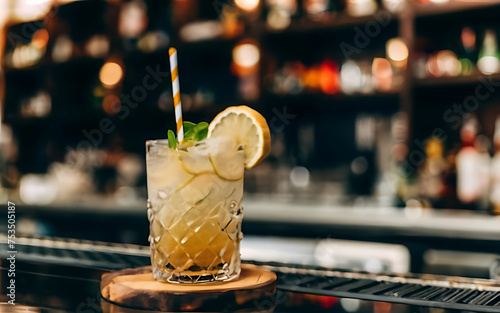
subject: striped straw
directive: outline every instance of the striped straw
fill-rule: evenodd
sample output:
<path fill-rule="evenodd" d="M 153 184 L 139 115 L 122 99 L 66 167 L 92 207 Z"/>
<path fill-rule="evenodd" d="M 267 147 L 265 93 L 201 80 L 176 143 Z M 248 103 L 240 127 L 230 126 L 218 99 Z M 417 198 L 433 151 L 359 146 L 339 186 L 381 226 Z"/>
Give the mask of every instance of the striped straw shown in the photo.
<path fill-rule="evenodd" d="M 175 115 L 177 130 L 177 136 L 179 143 L 182 143 L 184 139 L 182 112 L 181 102 L 180 95 L 180 90 L 178 70 L 177 51 L 175 48 L 170 48 L 169 51 L 170 60 L 171 78 L 172 82 L 173 98 L 175 110 Z"/>

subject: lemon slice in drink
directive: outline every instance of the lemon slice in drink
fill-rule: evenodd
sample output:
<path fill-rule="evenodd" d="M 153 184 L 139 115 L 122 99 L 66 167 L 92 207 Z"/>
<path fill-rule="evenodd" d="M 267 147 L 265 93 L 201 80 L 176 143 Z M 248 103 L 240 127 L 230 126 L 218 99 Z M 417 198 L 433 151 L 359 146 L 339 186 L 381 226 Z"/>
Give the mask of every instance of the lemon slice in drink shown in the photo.
<path fill-rule="evenodd" d="M 181 151 L 179 155 L 179 159 L 182 169 L 188 173 L 194 175 L 202 174 L 207 173 L 213 172 L 213 167 L 209 160 L 205 157 L 193 155 L 189 153 Z"/>
<path fill-rule="evenodd" d="M 244 153 L 240 151 L 237 153 L 223 153 L 215 155 L 209 155 L 209 159 L 213 167 L 216 174 L 221 178 L 227 180 L 234 181 L 238 180 L 242 178 L 244 174 L 244 170 L 243 166 L 244 162 Z"/>
<path fill-rule="evenodd" d="M 243 149 L 245 157 L 245 167 L 249 169 L 253 168 L 269 155 L 271 148 L 271 144 L 270 131 L 267 123 L 264 117 L 256 111 L 246 106 L 242 105 L 229 107 L 216 116 L 209 126 L 208 133 L 208 137 L 212 137 L 225 136 L 230 137 L 236 142 L 237 146 Z"/>

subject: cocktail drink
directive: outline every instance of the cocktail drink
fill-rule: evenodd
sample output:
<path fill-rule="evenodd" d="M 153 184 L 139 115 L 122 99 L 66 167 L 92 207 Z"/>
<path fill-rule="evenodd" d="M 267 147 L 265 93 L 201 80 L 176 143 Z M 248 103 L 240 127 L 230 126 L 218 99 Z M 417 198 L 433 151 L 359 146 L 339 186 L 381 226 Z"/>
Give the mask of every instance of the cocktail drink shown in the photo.
<path fill-rule="evenodd" d="M 160 281 L 179 282 L 193 282 L 226 281 L 238 277 L 240 270 L 240 258 L 239 245 L 242 238 L 241 227 L 243 212 L 241 204 L 243 192 L 244 152 L 235 149 L 233 141 L 229 138 L 219 137 L 193 143 L 190 147 L 174 149 L 170 148 L 166 140 L 147 141 L 148 214 L 150 229 L 151 260 L 155 279 Z"/>
<path fill-rule="evenodd" d="M 181 143 L 177 143 L 174 134 L 169 135 L 169 140 L 152 140 L 146 142 L 147 183 L 148 187 L 148 218 L 150 222 L 150 238 L 152 270 L 155 279 L 163 282 L 194 283 L 234 280 L 240 275 L 240 242 L 242 238 L 241 225 L 243 214 L 242 202 L 244 170 L 251 168 L 262 161 L 270 152 L 270 132 L 264 118 L 257 112 L 245 106 L 229 108 L 222 112 L 208 125 L 184 123 L 186 129 L 185 138 Z"/>

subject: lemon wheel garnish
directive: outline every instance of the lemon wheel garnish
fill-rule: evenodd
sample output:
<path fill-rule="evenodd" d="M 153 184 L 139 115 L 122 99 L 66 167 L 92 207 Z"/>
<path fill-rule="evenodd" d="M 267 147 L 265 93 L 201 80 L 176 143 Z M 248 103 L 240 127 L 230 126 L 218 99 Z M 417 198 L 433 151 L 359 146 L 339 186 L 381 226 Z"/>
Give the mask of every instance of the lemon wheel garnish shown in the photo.
<path fill-rule="evenodd" d="M 224 136 L 231 137 L 239 147 L 243 149 L 245 157 L 245 167 L 249 169 L 253 168 L 269 155 L 271 148 L 271 140 L 269 127 L 265 119 L 261 114 L 247 106 L 242 105 L 229 107 L 216 116 L 209 126 L 208 133 L 208 137 L 213 137 Z"/>

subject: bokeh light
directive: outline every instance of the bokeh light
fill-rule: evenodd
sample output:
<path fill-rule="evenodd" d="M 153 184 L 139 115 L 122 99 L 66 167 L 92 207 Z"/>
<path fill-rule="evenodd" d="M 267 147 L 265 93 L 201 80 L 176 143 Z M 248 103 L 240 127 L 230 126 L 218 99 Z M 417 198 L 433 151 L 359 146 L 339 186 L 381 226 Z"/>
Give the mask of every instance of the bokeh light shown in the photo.
<path fill-rule="evenodd" d="M 461 71 L 461 64 L 457 57 L 455 53 L 449 50 L 443 50 L 437 53 L 436 59 L 437 65 L 441 74 L 448 76 L 458 76 Z"/>
<path fill-rule="evenodd" d="M 390 63 L 387 59 L 383 58 L 374 58 L 372 65 L 372 74 L 377 84 L 377 89 L 381 91 L 388 91 L 392 89 L 392 85 L 393 71 Z"/>
<path fill-rule="evenodd" d="M 304 188 L 308 186 L 310 181 L 310 174 L 308 169 L 304 167 L 299 166 L 295 166 L 290 172 L 290 180 L 293 185 L 300 188 Z"/>
<path fill-rule="evenodd" d="M 493 56 L 484 56 L 478 60 L 477 65 L 478 68 L 480 72 L 486 75 L 491 75 L 499 72 L 500 70 L 500 61 L 497 57 Z"/>
<path fill-rule="evenodd" d="M 251 67 L 256 66 L 260 59 L 260 50 L 255 44 L 251 43 L 244 43 L 238 45 L 234 48 L 232 53 L 234 62 L 239 66 L 244 67 Z"/>
<path fill-rule="evenodd" d="M 104 97 L 102 105 L 105 112 L 110 115 L 113 115 L 117 113 L 121 110 L 121 101 L 119 97 L 115 95 L 111 94 L 109 94 Z"/>
<path fill-rule="evenodd" d="M 31 21 L 39 19 L 45 16 L 50 10 L 52 6 L 52 0 L 18 0 L 14 7 L 14 19 L 21 21 Z"/>
<path fill-rule="evenodd" d="M 337 94 L 340 90 L 340 82 L 339 71 L 338 66 L 336 62 L 332 60 L 326 60 L 322 62 L 319 71 L 319 84 L 322 92 L 326 94 Z"/>
<path fill-rule="evenodd" d="M 57 185 L 55 181 L 48 175 L 29 174 L 22 177 L 20 181 L 19 196 L 24 203 L 29 204 L 37 204 L 39 205 L 48 204 L 54 201 L 57 196 Z"/>
<path fill-rule="evenodd" d="M 465 58 L 461 58 L 463 59 L 460 59 L 461 69 L 461 74 L 464 75 L 470 75 L 474 71 L 474 67 L 473 62 L 469 59 Z"/>
<path fill-rule="evenodd" d="M 111 88 L 117 85 L 121 80 L 123 76 L 123 71 L 120 65 L 116 63 L 112 62 L 106 62 L 101 69 L 99 74 L 99 78 L 102 84 L 106 87 Z"/>
<path fill-rule="evenodd" d="M 474 31 L 469 27 L 465 27 L 462 29 L 461 36 L 461 41 L 464 47 L 471 50 L 475 48 L 476 40 L 476 35 Z"/>
<path fill-rule="evenodd" d="M 408 48 L 406 44 L 402 39 L 398 38 L 393 38 L 388 41 L 386 45 L 386 53 L 389 60 L 393 61 L 394 65 L 398 67 L 404 67 L 408 58 L 409 53 Z"/>
<path fill-rule="evenodd" d="M 247 11 L 251 11 L 255 10 L 258 6 L 260 1 L 258 0 L 235 0 L 235 4 L 240 8 Z"/>
<path fill-rule="evenodd" d="M 38 30 L 33 34 L 31 41 L 31 45 L 38 49 L 45 49 L 49 40 L 49 34 L 47 30 L 43 28 Z"/>
<path fill-rule="evenodd" d="M 272 9 L 274 10 L 271 10 L 267 17 L 267 23 L 269 27 L 273 29 L 280 30 L 287 28 L 290 25 L 291 21 L 290 14 L 284 10 L 276 9 Z"/>
<path fill-rule="evenodd" d="M 85 49 L 88 54 L 93 57 L 104 57 L 109 51 L 110 46 L 109 39 L 104 35 L 93 35 L 88 41 L 85 46 Z"/>
<path fill-rule="evenodd" d="M 52 101 L 50 95 L 47 91 L 41 91 L 24 101 L 21 106 L 21 115 L 27 117 L 45 117 L 49 115 L 52 109 Z"/>
<path fill-rule="evenodd" d="M 360 90 L 362 86 L 362 75 L 360 67 L 353 61 L 347 61 L 342 65 L 340 73 L 342 91 L 347 94 L 351 94 Z"/>
<path fill-rule="evenodd" d="M 370 15 L 375 13 L 377 9 L 377 2 L 373 0 L 347 0 L 346 3 L 346 8 L 349 15 L 354 16 L 365 16 Z"/>
<path fill-rule="evenodd" d="M 32 45 L 18 45 L 14 50 L 12 54 L 11 63 L 14 68 L 24 68 L 29 67 L 34 65 L 42 58 L 43 54 L 41 50 L 36 48 Z"/>
<path fill-rule="evenodd" d="M 52 57 L 54 62 L 59 62 L 59 63 L 67 61 L 71 56 L 73 52 L 73 47 L 74 47 L 73 43 L 68 36 L 59 36 L 55 41 L 52 53 Z"/>
<path fill-rule="evenodd" d="M 404 8 L 406 3 L 406 0 L 382 0 L 384 7 L 392 13 L 396 14 L 401 12 Z"/>
<path fill-rule="evenodd" d="M 144 52 L 152 52 L 157 50 L 162 47 L 166 47 L 168 45 L 169 41 L 169 37 L 166 33 L 159 31 L 155 32 L 150 32 L 144 35 L 137 43 L 138 49 Z"/>
<path fill-rule="evenodd" d="M 146 28 L 148 23 L 148 18 L 146 12 L 146 5 L 141 1 L 135 1 L 124 4 L 120 13 L 119 26 L 119 31 L 122 36 L 130 38 L 136 37 L 140 35 Z"/>

